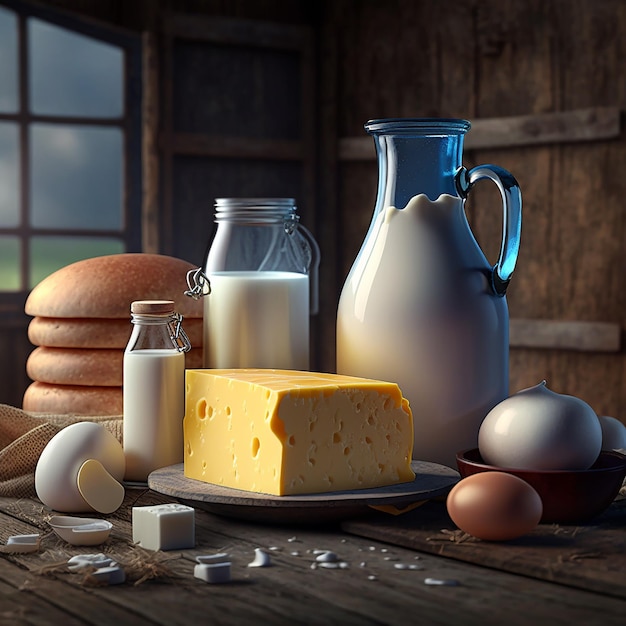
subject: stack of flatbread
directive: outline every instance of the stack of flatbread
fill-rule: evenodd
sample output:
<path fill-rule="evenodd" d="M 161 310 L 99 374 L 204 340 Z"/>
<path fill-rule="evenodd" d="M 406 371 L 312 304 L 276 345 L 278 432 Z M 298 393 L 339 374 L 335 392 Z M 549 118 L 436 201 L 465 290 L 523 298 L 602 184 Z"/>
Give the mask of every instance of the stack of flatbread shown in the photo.
<path fill-rule="evenodd" d="M 130 307 L 133 300 L 173 300 L 176 304 L 176 311 L 184 316 L 183 327 L 193 347 L 186 355 L 186 368 L 202 367 L 202 303 L 185 295 L 187 272 L 195 267 L 187 262 L 170 256 L 140 253 L 128 253 L 91 258 L 68 265 L 47 277 L 31 291 L 25 305 L 26 314 L 33 316 L 28 329 L 29 339 L 36 347 L 27 360 L 27 374 L 34 381 L 26 390 L 23 401 L 24 410 L 34 412 L 87 415 L 121 415 L 123 411 L 123 354 L 131 334 Z"/>

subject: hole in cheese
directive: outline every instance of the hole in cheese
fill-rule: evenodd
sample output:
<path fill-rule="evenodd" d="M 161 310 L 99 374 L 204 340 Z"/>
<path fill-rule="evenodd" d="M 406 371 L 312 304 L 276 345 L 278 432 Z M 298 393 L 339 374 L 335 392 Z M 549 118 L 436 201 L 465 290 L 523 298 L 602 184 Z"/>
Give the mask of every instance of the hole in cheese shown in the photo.
<path fill-rule="evenodd" d="M 340 443 L 341 441 L 341 436 L 339 432 L 335 432 L 333 435 L 333 443 Z"/>
<path fill-rule="evenodd" d="M 294 435 L 291 435 L 288 440 L 289 445 L 291 446 L 295 446 L 296 441 Z"/>
<path fill-rule="evenodd" d="M 260 447 L 260 442 L 258 437 L 254 437 L 252 440 L 252 455 L 255 459 L 257 457 Z"/>
<path fill-rule="evenodd" d="M 207 402 L 205 398 L 201 398 L 197 403 L 196 407 L 196 411 L 199 419 L 205 419 L 207 416 Z"/>

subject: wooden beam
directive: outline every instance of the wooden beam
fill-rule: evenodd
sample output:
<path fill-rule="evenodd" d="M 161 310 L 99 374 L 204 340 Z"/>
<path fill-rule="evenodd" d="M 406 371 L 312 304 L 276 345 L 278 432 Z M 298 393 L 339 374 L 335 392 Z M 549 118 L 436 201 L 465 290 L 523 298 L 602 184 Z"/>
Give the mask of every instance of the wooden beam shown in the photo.
<path fill-rule="evenodd" d="M 599 140 L 619 137 L 620 133 L 621 110 L 617 107 L 598 107 L 587 109 L 536 115 L 478 120 L 473 125 L 473 129 L 468 133 L 465 145 L 467 149 L 498 148 L 543 144 L 564 143 Z"/>
<path fill-rule="evenodd" d="M 511 148 L 521 146 L 565 143 L 609 139 L 619 137 L 621 130 L 621 110 L 617 107 L 597 107 L 572 111 L 512 117 L 482 119 L 472 120 L 472 127 L 465 139 L 465 150 Z M 375 159 L 374 143 L 370 136 L 343 138 L 339 140 L 339 160 L 370 160 Z"/>
<path fill-rule="evenodd" d="M 159 253 L 159 182 L 160 178 L 158 149 L 159 99 L 158 66 L 156 37 L 153 31 L 146 31 L 143 36 L 143 88 L 142 111 L 143 122 L 142 137 L 143 178 L 142 211 L 142 251 L 146 253 Z"/>
<path fill-rule="evenodd" d="M 510 319 L 510 348 L 532 348 L 569 350 L 591 352 L 619 352 L 621 348 L 621 328 L 619 324 L 602 322 L 570 321 L 524 319 Z"/>
<path fill-rule="evenodd" d="M 172 150 L 174 154 L 181 154 L 195 156 L 227 158 L 244 158 L 282 160 L 302 160 L 304 156 L 304 145 L 301 141 L 278 140 L 266 140 L 232 137 L 218 137 L 189 133 L 173 133 L 172 138 Z"/>
<path fill-rule="evenodd" d="M 300 50 L 307 47 L 307 40 L 311 35 L 305 26 L 281 24 L 266 21 L 237 19 L 217 16 L 206 16 L 177 13 L 171 13 L 164 21 L 164 28 L 169 35 L 175 38 L 227 45 L 250 45 L 256 47 L 265 47 L 273 49 Z"/>

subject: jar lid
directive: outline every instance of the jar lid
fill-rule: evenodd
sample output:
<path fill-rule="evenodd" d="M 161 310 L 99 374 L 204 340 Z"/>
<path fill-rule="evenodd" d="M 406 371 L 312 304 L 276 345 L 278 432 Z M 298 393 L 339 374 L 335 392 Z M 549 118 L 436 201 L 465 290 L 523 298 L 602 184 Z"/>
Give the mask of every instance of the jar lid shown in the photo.
<path fill-rule="evenodd" d="M 231 197 L 227 198 L 215 198 L 215 206 L 217 210 L 223 210 L 235 208 L 277 209 L 295 209 L 295 198 L 286 198 L 270 197 L 266 198 L 260 197 Z"/>
<path fill-rule="evenodd" d="M 299 221 L 295 199 L 291 198 L 215 198 L 215 221 L 218 223 L 223 221 L 250 224 L 271 224 L 285 222 L 293 223 Z"/>
<path fill-rule="evenodd" d="M 131 303 L 131 313 L 136 314 L 160 315 L 173 314 L 175 310 L 175 305 L 174 301 L 166 300 L 142 300 L 140 301 L 135 301 Z"/>

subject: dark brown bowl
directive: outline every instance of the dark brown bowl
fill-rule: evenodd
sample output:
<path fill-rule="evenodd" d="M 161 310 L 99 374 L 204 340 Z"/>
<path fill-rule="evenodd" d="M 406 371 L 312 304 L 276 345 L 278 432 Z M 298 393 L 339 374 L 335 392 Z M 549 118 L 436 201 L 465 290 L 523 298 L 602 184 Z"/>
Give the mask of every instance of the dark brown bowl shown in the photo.
<path fill-rule="evenodd" d="M 461 452 L 456 455 L 457 464 L 461 478 L 477 473 L 489 471 L 502 471 L 522 478 L 536 490 L 543 502 L 543 515 L 540 522 L 549 523 L 574 524 L 587 521 L 598 515 L 608 508 L 618 494 L 626 475 L 626 456 L 617 452 L 603 451 L 592 467 L 587 470 L 562 471 L 554 470 L 536 471 L 497 467 L 484 463 L 477 448 Z"/>

